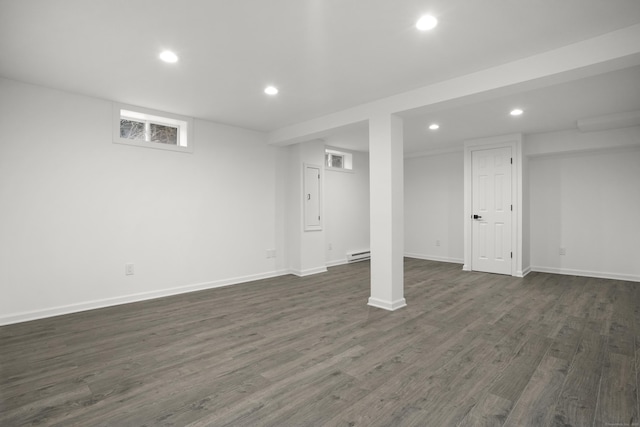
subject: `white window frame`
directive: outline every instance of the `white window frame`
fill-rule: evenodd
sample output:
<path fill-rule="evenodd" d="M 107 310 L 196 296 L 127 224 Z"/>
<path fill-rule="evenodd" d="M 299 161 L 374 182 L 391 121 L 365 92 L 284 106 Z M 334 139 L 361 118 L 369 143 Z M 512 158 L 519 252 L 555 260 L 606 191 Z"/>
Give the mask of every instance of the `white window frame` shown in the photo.
<path fill-rule="evenodd" d="M 353 173 L 353 154 L 350 152 L 344 151 L 340 149 L 336 149 L 331 147 L 325 147 L 325 153 L 324 168 L 325 170 L 334 171 Z M 341 156 L 343 161 L 343 168 L 332 167 L 327 165 L 326 158 L 326 154 Z"/>
<path fill-rule="evenodd" d="M 193 119 L 185 116 L 140 107 L 117 103 L 113 103 L 113 142 L 118 144 L 180 152 L 193 153 L 194 149 L 193 126 Z M 148 134 L 150 123 L 178 128 L 178 140 L 176 145 L 147 141 L 122 138 L 120 135 L 120 120 L 124 118 L 135 121 L 144 122 Z"/>

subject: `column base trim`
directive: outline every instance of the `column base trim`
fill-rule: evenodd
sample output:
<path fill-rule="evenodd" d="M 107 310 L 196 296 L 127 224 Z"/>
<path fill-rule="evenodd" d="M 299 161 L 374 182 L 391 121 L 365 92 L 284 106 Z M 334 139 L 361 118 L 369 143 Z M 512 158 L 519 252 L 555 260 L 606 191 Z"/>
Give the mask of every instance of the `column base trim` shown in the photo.
<path fill-rule="evenodd" d="M 401 308 L 407 306 L 405 298 L 400 299 L 395 301 L 387 301 L 378 299 L 373 297 L 369 297 L 368 301 L 368 305 L 378 308 L 384 309 L 390 311 L 394 311 Z"/>
<path fill-rule="evenodd" d="M 321 273 L 327 272 L 327 270 L 326 266 L 321 266 L 323 267 L 318 267 L 304 270 L 292 269 L 290 269 L 290 273 L 299 277 L 303 277 Z"/>

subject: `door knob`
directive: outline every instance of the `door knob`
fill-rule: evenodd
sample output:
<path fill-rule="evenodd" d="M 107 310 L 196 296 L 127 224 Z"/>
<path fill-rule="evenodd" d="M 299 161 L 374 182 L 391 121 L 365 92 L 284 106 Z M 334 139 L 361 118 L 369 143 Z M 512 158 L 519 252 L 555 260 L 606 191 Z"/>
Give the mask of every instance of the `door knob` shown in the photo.
<path fill-rule="evenodd" d="M 473 218 L 474 219 L 480 219 L 483 218 L 479 215 L 475 215 L 474 213 Z"/>

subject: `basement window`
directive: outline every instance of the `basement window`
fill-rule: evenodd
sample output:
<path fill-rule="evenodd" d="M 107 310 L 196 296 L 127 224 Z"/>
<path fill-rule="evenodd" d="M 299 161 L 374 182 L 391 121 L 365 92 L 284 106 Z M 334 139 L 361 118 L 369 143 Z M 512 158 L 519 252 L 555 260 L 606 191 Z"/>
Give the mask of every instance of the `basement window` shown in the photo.
<path fill-rule="evenodd" d="M 352 171 L 352 165 L 352 154 L 330 148 L 325 148 L 325 169 L 334 170 Z"/>
<path fill-rule="evenodd" d="M 193 142 L 189 135 L 192 127 L 192 118 L 136 107 L 114 104 L 113 142 L 141 147 L 193 153 Z"/>

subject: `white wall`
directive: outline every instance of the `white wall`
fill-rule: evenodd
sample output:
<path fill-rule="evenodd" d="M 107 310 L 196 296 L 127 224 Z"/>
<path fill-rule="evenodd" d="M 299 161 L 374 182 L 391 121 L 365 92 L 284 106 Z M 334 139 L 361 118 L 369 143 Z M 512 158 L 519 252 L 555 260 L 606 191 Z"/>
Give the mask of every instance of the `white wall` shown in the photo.
<path fill-rule="evenodd" d="M 527 137 L 525 141 L 525 153 L 536 153 L 529 160 L 529 167 L 531 263 L 533 270 L 640 281 L 640 222 L 638 218 L 640 210 L 640 127 L 633 127 L 607 131 L 584 133 L 570 131 L 533 135 Z M 566 256 L 558 255 L 561 247 L 566 248 Z M 589 151 L 574 151 L 581 147 Z"/>
<path fill-rule="evenodd" d="M 405 158 L 404 170 L 405 174 L 405 254 L 411 257 L 450 262 L 463 263 L 464 251 L 464 185 L 463 176 L 464 158 L 462 150 L 454 152 L 413 158 Z M 440 246 L 436 246 L 436 240 L 440 240 Z"/>
<path fill-rule="evenodd" d="M 531 226 L 530 187 L 529 158 L 523 155 L 522 158 L 522 206 L 520 207 L 522 214 L 522 272 L 524 276 L 531 271 Z"/>
<path fill-rule="evenodd" d="M 288 257 L 288 269 L 291 273 L 302 276 L 326 272 L 326 266 L 324 253 L 325 241 L 325 231 L 324 222 L 321 230 L 306 230 L 303 223 L 304 207 L 303 198 L 304 164 L 319 166 L 321 173 L 321 192 L 324 188 L 324 171 L 322 166 L 324 158 L 324 143 L 319 139 L 282 148 L 287 151 L 283 158 L 286 179 L 283 183 L 285 206 L 285 228 Z M 321 200 L 321 210 L 324 205 L 324 200 Z"/>
<path fill-rule="evenodd" d="M 277 274 L 283 260 L 265 257 L 267 248 L 283 253 L 282 240 L 276 238 L 276 149 L 266 145 L 263 134 L 199 120 L 195 121 L 195 153 L 189 154 L 112 144 L 112 103 L 0 79 L 0 202 L 0 324 L 241 281 Z M 124 263 L 135 263 L 135 276 L 124 276 Z"/>
<path fill-rule="evenodd" d="M 325 217 L 326 261 L 328 266 L 346 263 L 346 252 L 370 249 L 369 232 L 370 217 L 369 212 L 369 166 L 368 153 L 353 152 L 353 171 L 340 171 L 325 169 L 325 196 L 324 213 Z"/>
<path fill-rule="evenodd" d="M 523 179 L 523 269 L 529 267 L 533 270 L 640 281 L 640 221 L 636 220 L 640 208 L 640 127 L 629 127 L 596 132 L 583 133 L 576 130 L 526 135 L 524 140 Z M 463 262 L 463 174 L 462 153 L 453 153 L 405 159 L 405 251 L 407 256 L 444 261 Z M 559 247 L 566 248 L 566 255 L 559 256 Z M 435 245 L 435 240 L 440 240 L 441 247 Z"/>
<path fill-rule="evenodd" d="M 369 176 L 367 155 L 354 152 L 354 173 L 325 172 L 324 232 L 309 237 L 322 237 L 308 245 L 312 263 L 303 263 L 302 254 L 285 236 L 293 223 L 299 228 L 301 211 L 291 209 L 290 203 L 300 204 L 301 163 L 308 158 L 299 148 L 266 146 L 263 134 L 200 120 L 195 120 L 195 153 L 189 154 L 112 144 L 112 106 L 110 102 L 0 79 L 0 320 L 2 324 L 288 273 L 297 256 L 301 271 L 343 261 L 346 251 L 369 247 Z M 524 150 L 529 162 L 528 178 L 531 264 L 534 270 L 640 280 L 640 147 L 640 132 L 640 127 L 597 132 L 566 131 L 526 136 Z M 463 153 L 459 152 L 405 159 L 405 253 L 409 256 L 445 261 L 463 262 Z M 124 276 L 124 263 L 135 263 L 135 276 Z M 266 258 L 266 249 L 276 249 L 277 258 Z M 314 163 L 322 164 L 322 156 L 314 154 Z M 557 255 L 560 247 L 566 248 L 566 256 Z"/>

